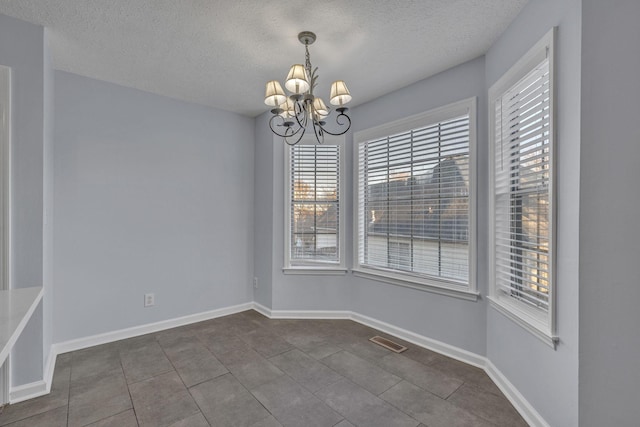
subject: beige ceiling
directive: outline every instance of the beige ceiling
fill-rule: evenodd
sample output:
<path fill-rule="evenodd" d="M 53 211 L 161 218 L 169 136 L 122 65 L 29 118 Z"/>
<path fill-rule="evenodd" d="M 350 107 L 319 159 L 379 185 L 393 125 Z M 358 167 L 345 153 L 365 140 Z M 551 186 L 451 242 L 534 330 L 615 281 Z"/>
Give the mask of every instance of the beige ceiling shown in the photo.
<path fill-rule="evenodd" d="M 175 0 L 0 0 L 0 12 L 49 28 L 54 68 L 155 93 L 256 117 L 268 109 L 263 103 L 265 82 L 272 79 L 283 80 L 291 64 L 304 62 L 304 48 L 297 40 L 298 31 L 309 30 L 315 32 L 319 38 L 310 48 L 312 64 L 319 68 L 319 84 L 316 93 L 327 100 L 330 82 L 337 79 L 345 79 L 354 98 L 353 105 L 360 104 L 484 54 L 522 8 L 526 0 Z"/>

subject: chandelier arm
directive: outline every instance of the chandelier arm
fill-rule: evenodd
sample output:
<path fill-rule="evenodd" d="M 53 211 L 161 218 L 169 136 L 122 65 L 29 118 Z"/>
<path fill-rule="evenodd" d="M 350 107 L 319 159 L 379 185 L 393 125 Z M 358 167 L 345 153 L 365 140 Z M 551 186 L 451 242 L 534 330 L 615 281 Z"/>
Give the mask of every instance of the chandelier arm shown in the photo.
<path fill-rule="evenodd" d="M 340 126 L 348 126 L 343 130 L 339 132 L 335 133 L 328 130 L 323 126 L 318 123 L 317 126 L 321 128 L 323 132 L 333 136 L 339 136 L 345 134 L 350 128 L 352 123 L 350 117 L 343 112 L 342 112 L 336 116 L 336 123 Z M 341 117 L 344 117 L 348 123 L 344 123 L 340 121 Z"/>
<path fill-rule="evenodd" d="M 314 133 L 318 144 L 324 144 L 324 134 L 325 132 L 321 124 L 315 120 L 312 121 Z"/>
<path fill-rule="evenodd" d="M 294 131 L 292 126 L 284 126 L 284 120 L 281 116 L 276 114 L 276 115 L 272 116 L 269 122 L 269 126 L 272 132 L 278 136 L 284 138 L 292 136 L 299 133 L 302 127 L 298 126 L 298 128 Z M 284 134 L 279 132 L 275 127 L 285 127 L 285 131 Z M 278 118 L 281 124 L 275 124 L 274 128 L 274 123 Z"/>
<path fill-rule="evenodd" d="M 293 132 L 289 135 L 283 137 L 283 141 L 289 146 L 293 146 L 299 143 L 305 134 L 306 128 L 302 127 L 301 127 L 295 132 Z M 295 141 L 292 142 L 288 139 L 292 137 L 296 135 L 299 134 Z"/>
<path fill-rule="evenodd" d="M 308 121 L 308 117 L 305 101 L 296 100 L 294 103 L 294 114 L 297 122 L 300 127 L 306 128 Z"/>

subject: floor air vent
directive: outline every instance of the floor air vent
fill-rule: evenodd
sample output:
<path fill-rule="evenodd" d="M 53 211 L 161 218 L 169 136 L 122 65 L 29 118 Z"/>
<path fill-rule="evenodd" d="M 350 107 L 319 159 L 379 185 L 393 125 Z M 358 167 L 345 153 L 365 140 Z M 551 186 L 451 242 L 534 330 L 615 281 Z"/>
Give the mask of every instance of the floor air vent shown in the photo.
<path fill-rule="evenodd" d="M 401 353 L 408 349 L 407 348 L 388 339 L 379 336 L 375 336 L 369 339 L 369 340 L 396 353 Z"/>

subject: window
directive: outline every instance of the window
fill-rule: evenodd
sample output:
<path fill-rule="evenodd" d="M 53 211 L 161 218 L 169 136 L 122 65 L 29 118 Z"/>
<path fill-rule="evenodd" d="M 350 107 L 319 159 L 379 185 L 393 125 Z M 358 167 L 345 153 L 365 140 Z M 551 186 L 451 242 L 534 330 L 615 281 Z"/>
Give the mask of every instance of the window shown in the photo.
<path fill-rule="evenodd" d="M 475 98 L 376 128 L 360 132 L 355 135 L 357 146 L 357 224 L 358 236 L 356 274 L 365 275 L 395 283 L 474 299 L 472 250 L 474 238 L 473 203 L 475 124 Z"/>
<path fill-rule="evenodd" d="M 300 272 L 308 272 L 312 270 L 334 270 L 344 273 L 343 250 L 343 224 L 341 204 L 341 145 L 326 143 L 322 145 L 301 142 L 297 145 L 286 148 L 288 169 L 286 190 L 287 194 L 286 235 L 285 271 L 289 269 Z"/>
<path fill-rule="evenodd" d="M 491 298 L 495 307 L 551 344 L 555 342 L 553 335 L 553 185 L 553 32 L 551 32 L 490 89 L 492 164 L 492 286 Z"/>

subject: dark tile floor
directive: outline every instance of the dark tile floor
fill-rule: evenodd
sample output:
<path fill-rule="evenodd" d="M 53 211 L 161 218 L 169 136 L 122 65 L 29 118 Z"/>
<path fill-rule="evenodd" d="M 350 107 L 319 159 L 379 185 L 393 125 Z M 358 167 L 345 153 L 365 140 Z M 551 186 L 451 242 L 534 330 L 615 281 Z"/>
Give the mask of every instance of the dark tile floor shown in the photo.
<path fill-rule="evenodd" d="M 95 426 L 204 427 L 208 426 L 259 427 L 291 426 L 296 427 L 377 427 L 527 426 L 524 421 L 482 370 L 397 339 L 410 349 L 399 355 L 367 341 L 374 335 L 386 335 L 349 320 L 271 320 L 252 310 L 242 313 L 61 355 L 57 359 L 51 394 L 5 407 L 0 416 L 0 426 L 22 427 Z"/>

